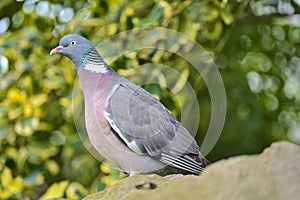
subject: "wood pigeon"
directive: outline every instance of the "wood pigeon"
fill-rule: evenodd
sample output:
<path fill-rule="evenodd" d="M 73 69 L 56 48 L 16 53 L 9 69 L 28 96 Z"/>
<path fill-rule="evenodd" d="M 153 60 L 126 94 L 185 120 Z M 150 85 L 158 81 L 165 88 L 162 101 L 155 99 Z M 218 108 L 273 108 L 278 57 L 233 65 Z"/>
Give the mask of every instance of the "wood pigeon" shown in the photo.
<path fill-rule="evenodd" d="M 63 37 L 60 41 L 57 47 L 51 50 L 50 55 L 57 54 L 61 54 L 72 60 L 77 69 L 84 97 L 85 105 L 85 121 L 89 139 L 97 151 L 107 159 L 115 164 L 125 173 L 130 175 L 137 174 L 160 173 L 168 174 L 169 173 L 200 174 L 203 170 L 210 162 L 200 153 L 199 148 L 195 140 L 191 135 L 163 104 L 145 90 L 121 76 L 108 66 L 92 44 L 82 36 L 71 34 Z"/>

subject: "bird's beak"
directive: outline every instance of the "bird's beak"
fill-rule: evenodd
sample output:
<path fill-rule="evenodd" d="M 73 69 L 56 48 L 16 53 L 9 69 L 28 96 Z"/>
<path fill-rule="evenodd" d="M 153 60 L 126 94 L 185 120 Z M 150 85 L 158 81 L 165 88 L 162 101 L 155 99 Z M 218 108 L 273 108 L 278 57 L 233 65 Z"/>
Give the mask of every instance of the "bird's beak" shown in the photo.
<path fill-rule="evenodd" d="M 51 55 L 59 53 L 60 50 L 64 48 L 63 46 L 58 46 L 50 51 L 50 55 Z"/>

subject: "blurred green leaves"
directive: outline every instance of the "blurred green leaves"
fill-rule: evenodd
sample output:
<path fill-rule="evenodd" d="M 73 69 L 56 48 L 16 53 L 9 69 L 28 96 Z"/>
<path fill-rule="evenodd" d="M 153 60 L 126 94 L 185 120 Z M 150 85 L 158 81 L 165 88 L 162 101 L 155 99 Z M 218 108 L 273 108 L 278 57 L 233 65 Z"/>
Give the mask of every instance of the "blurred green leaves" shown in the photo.
<path fill-rule="evenodd" d="M 300 80 L 300 54 L 299 48 L 300 40 L 299 15 L 294 15 L 299 10 L 296 4 L 290 4 L 284 9 L 274 3 L 263 1 L 232 1 L 206 0 L 170 1 L 160 0 L 150 1 L 96 0 L 92 1 L 76 0 L 59 1 L 55 0 L 43 1 L 28 0 L 20 1 L 1 0 L 0 5 L 0 168 L 0 199 L 39 199 L 56 198 L 79 199 L 91 192 L 96 192 L 114 184 L 125 175 L 105 163 L 101 164 L 86 151 L 81 142 L 74 127 L 72 104 L 72 90 L 76 75 L 76 69 L 70 61 L 59 56 L 49 57 L 49 51 L 58 44 L 60 37 L 68 33 L 76 33 L 85 36 L 96 45 L 115 34 L 128 29 L 158 26 L 168 28 L 186 34 L 199 43 L 212 55 L 219 67 L 227 90 L 228 105 L 227 118 L 223 133 L 218 143 L 208 157 L 211 161 L 237 154 L 258 152 L 275 140 L 288 139 L 300 143 Z M 198 98 L 201 115 L 197 139 L 200 145 L 208 126 L 210 118 L 210 97 L 203 80 L 192 66 L 177 55 L 157 49 L 141 49 L 121 56 L 111 65 L 115 70 L 135 81 L 135 70 L 148 63 L 155 63 L 170 66 L 184 77 L 177 79 L 173 74 L 152 70 L 140 71 L 143 75 L 152 74 L 156 81 L 166 86 L 166 81 L 171 81 L 172 88 L 181 95 L 175 96 L 161 86 L 151 84 L 144 86 L 163 102 L 176 116 L 180 118 L 180 101 L 189 102 L 182 88 L 188 82 L 192 86 Z M 117 52 L 112 51 L 105 55 L 106 60 Z M 123 45 L 131 46 L 125 37 Z M 153 40 L 157 39 L 154 35 L 146 39 Z"/>
<path fill-rule="evenodd" d="M 16 122 L 15 127 L 15 132 L 21 136 L 28 136 L 32 135 L 35 130 L 37 129 L 38 125 L 39 122 L 37 117 L 31 116 L 33 117 L 28 117 L 23 119 Z"/>
<path fill-rule="evenodd" d="M 1 179 L 0 197 L 2 199 L 8 199 L 14 196 L 15 197 L 24 190 L 26 186 L 25 185 L 23 182 L 22 178 L 18 176 L 19 177 L 13 177 L 12 172 L 8 167 L 4 167 L 1 173 L 0 181 Z"/>

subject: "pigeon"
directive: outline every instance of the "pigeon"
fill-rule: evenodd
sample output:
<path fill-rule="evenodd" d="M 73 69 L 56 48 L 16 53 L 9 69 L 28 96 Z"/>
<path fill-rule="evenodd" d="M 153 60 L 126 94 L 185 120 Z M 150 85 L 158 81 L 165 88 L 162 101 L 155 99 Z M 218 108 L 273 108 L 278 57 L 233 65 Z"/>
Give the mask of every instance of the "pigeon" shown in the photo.
<path fill-rule="evenodd" d="M 81 36 L 73 34 L 70 34 L 63 37 L 60 41 L 58 46 L 50 51 L 50 55 L 57 54 L 61 54 L 69 58 L 76 66 L 84 98 L 85 110 L 85 123 L 89 139 L 94 148 L 105 158 L 113 163 L 123 172 L 128 175 L 141 174 L 171 174 L 175 173 L 199 175 L 210 162 L 200 153 L 199 148 L 194 138 L 188 131 L 161 102 L 141 87 L 130 81 L 116 72 L 105 62 L 96 49 L 87 39 Z"/>

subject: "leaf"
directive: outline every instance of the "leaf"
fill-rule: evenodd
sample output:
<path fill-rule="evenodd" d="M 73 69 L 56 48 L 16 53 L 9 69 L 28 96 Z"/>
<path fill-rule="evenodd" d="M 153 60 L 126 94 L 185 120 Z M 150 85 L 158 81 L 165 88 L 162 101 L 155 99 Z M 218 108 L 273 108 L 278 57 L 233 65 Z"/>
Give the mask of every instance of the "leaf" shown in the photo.
<path fill-rule="evenodd" d="M 11 193 L 8 189 L 2 189 L 4 190 L 0 190 L 0 199 L 9 199 L 10 198 L 12 194 Z"/>
<path fill-rule="evenodd" d="M 22 112 L 22 111 L 21 107 L 20 107 L 13 109 L 11 108 L 8 112 L 8 118 L 9 120 L 13 120 L 21 116 Z"/>
<path fill-rule="evenodd" d="M 31 142 L 28 146 L 29 154 L 28 152 L 29 157 L 28 158 L 28 162 L 35 164 L 40 164 L 42 163 L 50 157 L 57 155 L 57 154 L 59 151 L 59 149 L 57 147 L 53 146 L 48 143 L 44 142 L 43 143 L 39 142 Z"/>
<path fill-rule="evenodd" d="M 267 72 L 271 69 L 272 65 L 272 63 L 268 56 L 265 54 L 261 52 L 248 52 L 244 58 L 241 64 L 243 64 L 241 65 L 250 69 L 258 69 L 263 72 Z"/>
<path fill-rule="evenodd" d="M 31 96 L 31 101 L 32 105 L 36 108 L 39 107 L 46 102 L 48 97 L 47 94 L 43 93 L 42 94 L 38 94 L 32 97 Z"/>
<path fill-rule="evenodd" d="M 101 164 L 100 169 L 104 174 L 111 174 L 113 170 L 112 171 L 112 167 L 108 164 L 106 163 L 102 163 L 104 164 Z"/>
<path fill-rule="evenodd" d="M 80 183 L 76 182 L 71 182 L 66 191 L 66 195 L 67 199 L 75 199 L 73 200 L 81 199 L 89 193 L 87 191 Z"/>
<path fill-rule="evenodd" d="M 1 183 L 2 187 L 6 188 L 7 186 L 8 188 L 13 180 L 12 174 L 11 170 L 7 167 L 4 167 L 3 171 L 1 173 Z"/>
<path fill-rule="evenodd" d="M 54 198 L 60 198 L 64 197 L 64 194 L 66 189 L 69 184 L 69 182 L 65 180 L 66 181 L 60 181 L 62 182 L 52 184 L 48 189 L 45 194 L 43 194 L 41 198 L 40 199 L 40 200 L 44 200 Z"/>
<path fill-rule="evenodd" d="M 5 77 L 0 76 L 1 81 L 0 82 L 0 91 L 4 91 L 6 89 L 18 80 L 19 76 L 19 74 L 15 73 L 11 73 L 4 76 Z"/>
<path fill-rule="evenodd" d="M 18 158 L 19 154 L 17 149 L 13 147 L 9 147 L 7 148 L 6 149 L 6 156 L 15 161 L 16 162 Z"/>
<path fill-rule="evenodd" d="M 14 194 L 18 194 L 19 193 L 22 191 L 24 187 L 23 180 L 22 178 L 18 176 L 18 177 L 15 178 L 9 186 L 9 190 Z"/>
<path fill-rule="evenodd" d="M 233 18 L 232 12 L 231 14 L 230 11 L 226 10 L 224 10 L 220 12 L 220 14 L 225 24 L 228 25 L 232 24 L 234 19 Z"/>
<path fill-rule="evenodd" d="M 33 133 L 37 128 L 39 123 L 39 119 L 37 117 L 33 116 L 30 117 L 26 118 L 25 118 L 18 121 L 15 125 L 15 129 L 16 133 L 22 136 L 29 136 L 33 134 Z"/>
<path fill-rule="evenodd" d="M 45 164 L 45 166 L 48 170 L 52 176 L 53 176 L 57 175 L 60 171 L 60 167 L 58 163 L 56 161 L 52 160 L 47 160 Z"/>
<path fill-rule="evenodd" d="M 9 126 L 8 126 L 4 128 L 0 127 L 0 141 L 1 143 L 2 139 L 4 139 L 9 133 L 12 127 L 10 124 Z"/>
<path fill-rule="evenodd" d="M 40 185 L 44 183 L 45 179 L 44 175 L 39 171 L 37 170 L 35 170 L 26 177 L 25 176 L 24 181 L 26 184 L 35 185 Z"/>

